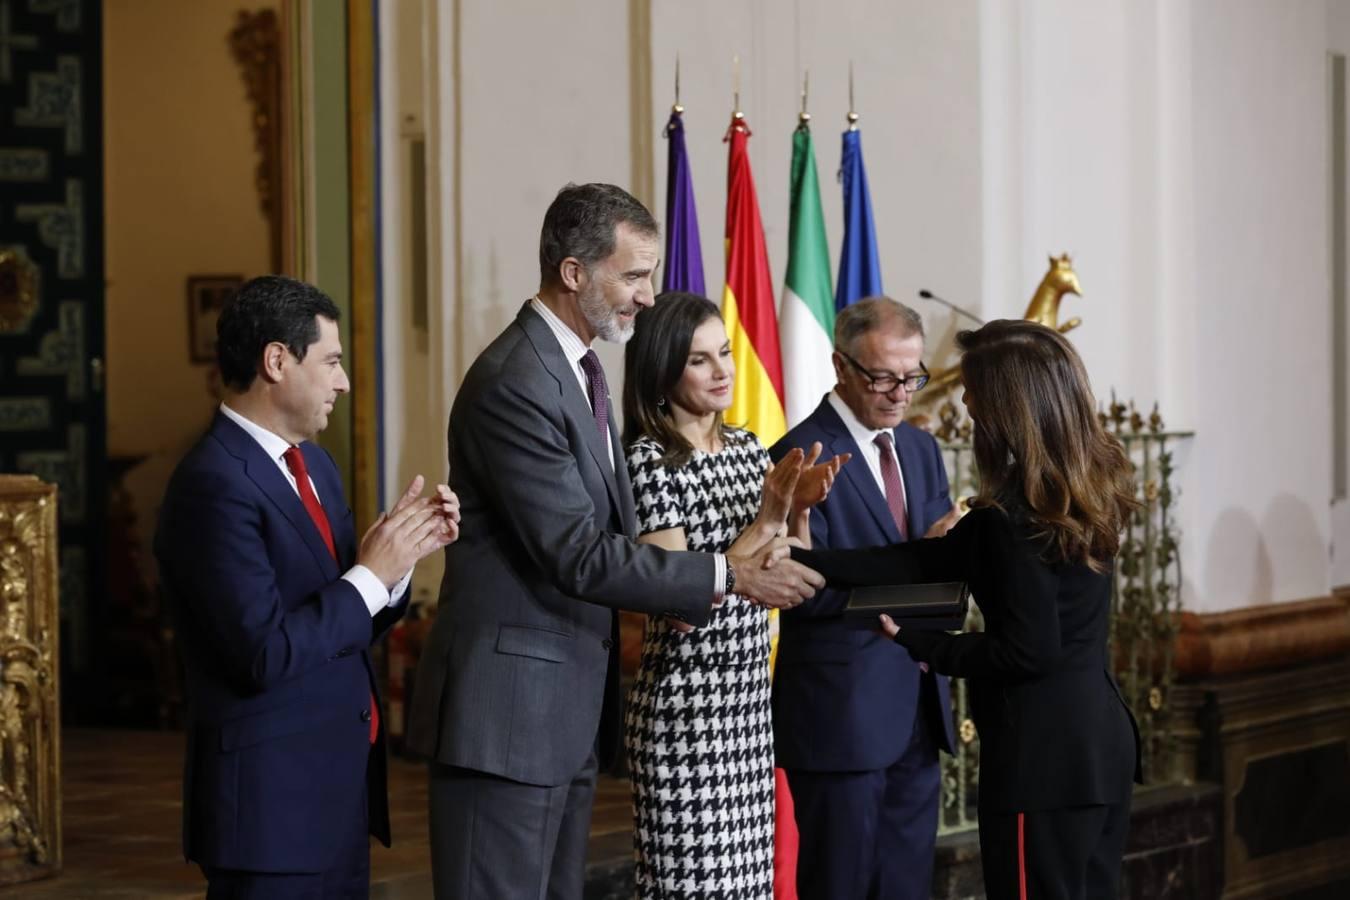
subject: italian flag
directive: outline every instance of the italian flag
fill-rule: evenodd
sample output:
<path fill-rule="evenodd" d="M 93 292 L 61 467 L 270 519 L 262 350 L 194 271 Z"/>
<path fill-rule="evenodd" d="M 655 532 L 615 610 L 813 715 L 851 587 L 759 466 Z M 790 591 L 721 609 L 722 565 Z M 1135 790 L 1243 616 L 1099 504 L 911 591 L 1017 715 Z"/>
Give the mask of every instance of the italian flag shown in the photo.
<path fill-rule="evenodd" d="M 832 361 L 832 339 L 835 311 L 828 252 L 812 137 L 807 122 L 803 121 L 794 132 L 790 180 L 789 258 L 781 310 L 781 357 L 783 361 L 787 425 L 794 426 L 811 413 L 835 382 Z"/>

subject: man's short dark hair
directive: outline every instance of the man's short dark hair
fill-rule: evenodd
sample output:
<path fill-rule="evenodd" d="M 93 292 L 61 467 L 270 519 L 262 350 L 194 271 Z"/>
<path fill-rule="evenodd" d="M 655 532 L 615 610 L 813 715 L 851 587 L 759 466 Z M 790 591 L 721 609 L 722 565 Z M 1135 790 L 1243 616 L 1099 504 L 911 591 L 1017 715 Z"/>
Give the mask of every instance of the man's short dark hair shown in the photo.
<path fill-rule="evenodd" d="M 549 285 L 559 282 L 561 262 L 569 257 L 575 258 L 588 269 L 614 252 L 617 226 L 623 222 L 639 233 L 648 236 L 659 236 L 659 227 L 649 210 L 626 190 L 610 184 L 594 183 L 579 185 L 569 183 L 561 189 L 546 212 L 541 232 L 539 252 L 542 284 Z"/>
<path fill-rule="evenodd" d="M 223 383 L 238 392 L 247 391 L 256 377 L 264 348 L 270 343 L 281 342 L 298 360 L 304 360 L 308 347 L 319 339 L 318 316 L 338 322 L 340 310 L 325 293 L 313 285 L 283 276 L 269 275 L 255 278 L 245 283 L 223 308 L 217 323 L 217 354 Z"/>

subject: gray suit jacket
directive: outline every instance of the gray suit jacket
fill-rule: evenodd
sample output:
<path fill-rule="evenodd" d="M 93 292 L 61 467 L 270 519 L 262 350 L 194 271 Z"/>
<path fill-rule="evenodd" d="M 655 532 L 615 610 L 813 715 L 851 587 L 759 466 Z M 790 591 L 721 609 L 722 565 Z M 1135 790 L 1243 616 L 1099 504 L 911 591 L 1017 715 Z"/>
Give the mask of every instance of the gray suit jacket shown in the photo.
<path fill-rule="evenodd" d="M 610 441 L 616 464 L 612 469 L 587 399 L 549 326 L 526 304 L 516 319 L 475 361 L 458 393 L 449 420 L 450 483 L 461 500 L 461 538 L 448 547 L 437 618 L 418 666 L 407 739 L 410 750 L 438 761 L 531 784 L 559 785 L 573 778 L 598 743 L 602 766 L 617 754 L 621 738 L 616 608 L 674 616 L 699 626 L 708 620 L 714 584 L 714 558 L 708 554 L 674 553 L 634 543 L 635 517 L 631 488 L 610 409 Z"/>

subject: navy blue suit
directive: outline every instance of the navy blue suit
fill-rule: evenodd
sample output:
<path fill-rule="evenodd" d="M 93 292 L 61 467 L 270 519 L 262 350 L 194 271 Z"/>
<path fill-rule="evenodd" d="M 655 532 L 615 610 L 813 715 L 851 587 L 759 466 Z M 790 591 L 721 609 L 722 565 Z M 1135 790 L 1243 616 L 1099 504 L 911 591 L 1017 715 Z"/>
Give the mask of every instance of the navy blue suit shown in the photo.
<path fill-rule="evenodd" d="M 783 616 L 772 695 L 776 764 L 787 771 L 800 833 L 798 889 L 801 900 L 928 896 L 939 795 L 938 750 L 954 747 L 947 678 L 921 671 L 910 655 L 866 623 L 848 622 L 840 614 L 847 593 L 828 589 Z M 828 498 L 811 512 L 811 535 L 814 549 L 847 549 L 898 543 L 900 535 L 880 489 L 854 439 L 828 398 L 770 450 L 775 461 L 792 449 L 822 442 L 824 457 L 850 452 L 854 458 L 841 469 Z M 916 540 L 952 507 L 947 475 L 937 442 L 928 434 L 904 422 L 892 432 L 905 486 L 908 534 Z"/>
<path fill-rule="evenodd" d="M 315 873 L 346 864 L 356 845 L 368 860 L 367 831 L 389 844 L 383 728 L 372 748 L 369 731 L 375 678 L 367 648 L 406 608 L 385 609 L 373 621 L 357 589 L 339 576 L 355 562 L 356 536 L 336 466 L 327 452 L 308 442 L 300 447 L 331 528 L 339 559 L 335 559 L 279 466 L 245 430 L 219 412 L 209 430 L 178 465 L 165 494 L 155 545 L 163 583 L 176 614 L 189 703 L 184 791 L 184 854 L 207 870 L 239 870 L 258 873 Z"/>

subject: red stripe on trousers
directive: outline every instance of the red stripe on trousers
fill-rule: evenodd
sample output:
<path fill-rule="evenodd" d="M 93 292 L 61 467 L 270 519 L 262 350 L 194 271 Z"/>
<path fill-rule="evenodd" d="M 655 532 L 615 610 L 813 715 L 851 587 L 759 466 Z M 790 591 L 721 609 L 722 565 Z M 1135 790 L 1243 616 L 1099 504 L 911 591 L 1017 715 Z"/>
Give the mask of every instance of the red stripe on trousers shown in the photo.
<path fill-rule="evenodd" d="M 1017 817 L 1018 863 L 1019 893 L 1019 900 L 1027 900 L 1025 854 L 1024 813 L 1019 813 Z"/>

